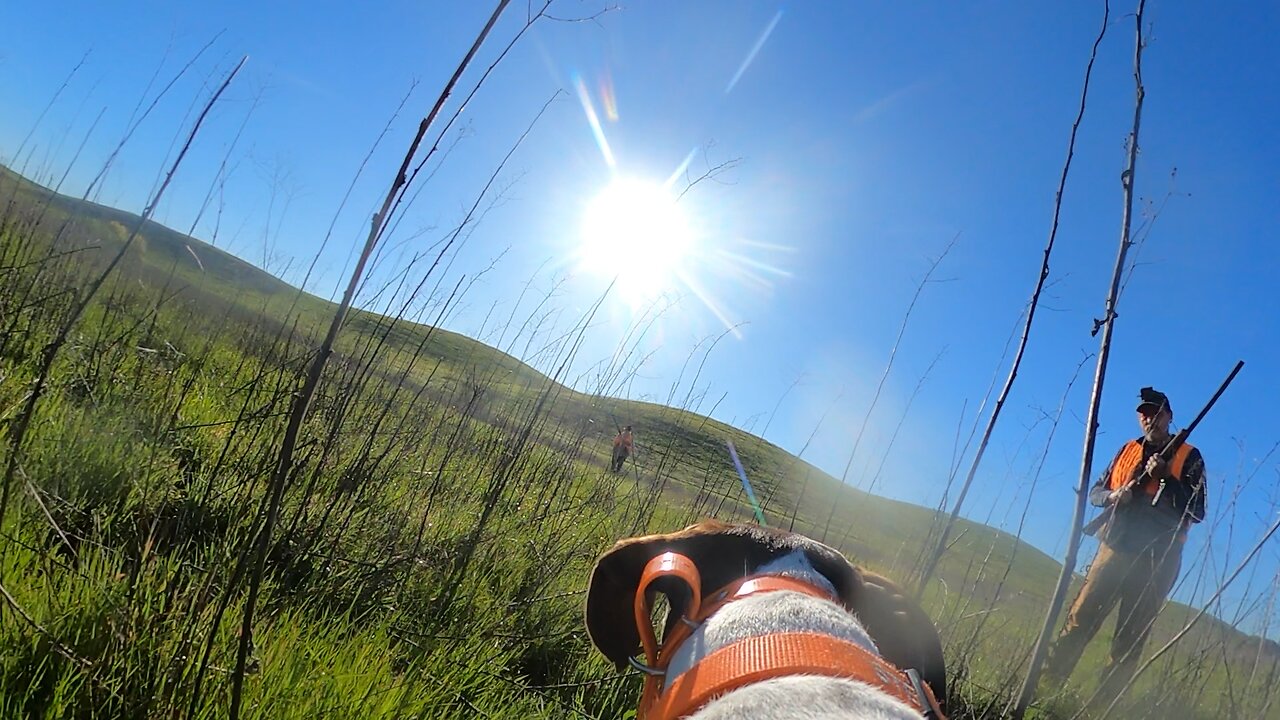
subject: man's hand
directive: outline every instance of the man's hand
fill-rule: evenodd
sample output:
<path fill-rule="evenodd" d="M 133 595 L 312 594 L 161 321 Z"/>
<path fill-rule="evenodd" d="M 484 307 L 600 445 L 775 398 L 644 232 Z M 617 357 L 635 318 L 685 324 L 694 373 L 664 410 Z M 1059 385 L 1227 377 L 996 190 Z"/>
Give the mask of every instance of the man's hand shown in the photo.
<path fill-rule="evenodd" d="M 1147 461 L 1145 467 L 1146 474 L 1153 478 L 1158 480 L 1167 478 L 1169 474 L 1168 471 L 1168 465 L 1159 454 L 1150 456 Z"/>
<path fill-rule="evenodd" d="M 1112 491 L 1108 496 L 1108 504 L 1113 505 L 1117 505 L 1126 503 L 1132 498 L 1132 490 L 1131 486 L 1127 485 L 1119 489 Z"/>

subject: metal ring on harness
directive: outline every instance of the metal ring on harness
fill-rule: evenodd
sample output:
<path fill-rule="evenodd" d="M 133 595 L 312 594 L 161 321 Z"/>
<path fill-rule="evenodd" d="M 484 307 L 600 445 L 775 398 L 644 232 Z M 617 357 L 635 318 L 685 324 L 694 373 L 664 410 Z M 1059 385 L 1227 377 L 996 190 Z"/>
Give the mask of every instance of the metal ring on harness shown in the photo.
<path fill-rule="evenodd" d="M 666 673 L 665 670 L 649 666 L 633 657 L 627 659 L 630 666 L 635 669 L 648 676 L 665 677 Z"/>

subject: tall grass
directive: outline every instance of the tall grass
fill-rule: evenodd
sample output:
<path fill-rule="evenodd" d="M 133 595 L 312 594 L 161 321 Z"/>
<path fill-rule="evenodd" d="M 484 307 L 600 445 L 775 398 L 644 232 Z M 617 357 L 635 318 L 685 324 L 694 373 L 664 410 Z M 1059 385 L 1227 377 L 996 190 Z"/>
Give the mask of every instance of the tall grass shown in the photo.
<path fill-rule="evenodd" d="M 243 696 L 244 716 L 621 716 L 634 701 L 638 680 L 607 668 L 588 647 L 579 620 L 584 581 L 595 555 L 621 536 L 678 526 L 703 515 L 748 520 L 750 509 L 722 454 L 721 434 L 738 444 L 770 518 L 793 518 L 795 531 L 819 534 L 838 486 L 832 479 L 748 436 L 678 407 L 652 406 L 575 393 L 561 383 L 580 336 L 573 333 L 548 346 L 545 376 L 498 354 L 483 355 L 444 330 L 357 313 L 323 374 L 283 499 L 279 525 L 268 551 Z M 245 547 L 252 539 L 297 376 L 324 328 L 319 300 L 286 296 L 248 302 L 220 281 L 147 265 L 158 234 L 143 253 L 134 251 L 76 324 L 35 416 L 13 509 L 2 530 L 6 549 L 0 581 L 37 630 L 7 604 L 0 639 L 5 715 L 38 717 L 220 717 L 226 714 L 246 591 Z M 926 600 L 949 647 L 958 717 L 995 717 L 1011 695 L 1026 644 L 1052 575 L 1047 559 L 964 522 Z M 69 288 L 100 269 L 90 253 L 65 254 L 84 235 L 71 231 L 49 248 L 65 216 L 46 208 L 39 226 L 8 214 L 0 254 L 36 258 L 6 271 L 0 302 L 6 310 L 0 404 L 12 414 L 29 392 L 38 354 L 68 310 L 51 278 Z M 1243 715 L 1272 701 L 1265 682 L 1276 673 L 1275 657 L 1224 625 L 1194 636 L 1185 653 L 1160 661 L 1197 680 L 1201 708 L 1228 690 Z M 846 553 L 869 565 L 903 577 L 927 536 L 923 510 L 858 494 L 845 497 L 837 520 Z M 613 414 L 645 428 L 642 461 L 621 477 L 605 472 Z M 456 283 L 440 292 L 432 321 L 458 300 Z M 676 384 L 685 389 L 699 382 L 697 355 Z M 1056 700 L 1059 713 L 1074 713 L 1070 694 Z M 1158 692 L 1153 683 L 1140 685 L 1139 699 Z M 1099 647 L 1081 665 L 1101 665 Z M 612 366 L 599 377 L 619 382 Z"/>
<path fill-rule="evenodd" d="M 609 668 L 588 644 L 580 620 L 585 581 L 595 557 L 620 537 L 677 527 L 704 516 L 749 520 L 752 513 L 723 448 L 732 439 L 773 523 L 815 536 L 830 535 L 856 561 L 906 580 L 932 558 L 923 600 L 940 627 L 953 677 L 952 717 L 998 717 L 1015 693 L 1056 566 L 1015 538 L 958 518 L 944 554 L 933 557 L 928 511 L 858 492 L 761 440 L 702 416 L 703 365 L 722 335 L 695 346 L 663 405 L 618 400 L 644 361 L 639 349 L 664 308 L 656 306 L 623 335 L 611 355 L 573 378 L 593 311 L 556 323 L 558 279 L 522 308 L 524 292 L 497 332 L 496 351 L 439 328 L 467 294 L 469 278 L 448 272 L 447 244 L 466 237 L 476 218 L 462 217 L 435 252 L 424 252 L 378 289 L 354 279 L 349 312 L 255 270 L 218 250 L 139 218 L 70 200 L 0 169 L 0 419 L 9 498 L 0 525 L 0 717 L 225 717 L 234 704 L 243 717 L 623 717 L 634 708 L 640 680 Z M 1221 621 L 1195 628 L 1161 656 L 1125 702 L 1132 717 L 1207 716 L 1223 701 L 1236 718 L 1273 713 L 1280 649 Z M 643 451 L 622 476 L 606 472 L 615 417 L 638 427 Z M 1041 717 L 1068 717 L 1078 712 L 1093 683 L 1086 679 L 1030 711 Z M 1190 615 L 1167 612 L 1155 634 L 1168 640 Z M 385 214 L 370 231 L 371 250 L 399 217 Z M 412 200 L 396 182 L 384 214 Z M 426 161 L 418 157 L 395 177 L 411 182 Z M 1101 637 L 1080 667 L 1101 667 Z M 437 149 L 458 112 L 437 133 L 419 135 Z M 1275 582 L 1263 582 L 1257 596 L 1274 603 Z M 306 372 L 313 392 L 297 412 Z M 467 90 L 458 113 L 496 62 Z"/>

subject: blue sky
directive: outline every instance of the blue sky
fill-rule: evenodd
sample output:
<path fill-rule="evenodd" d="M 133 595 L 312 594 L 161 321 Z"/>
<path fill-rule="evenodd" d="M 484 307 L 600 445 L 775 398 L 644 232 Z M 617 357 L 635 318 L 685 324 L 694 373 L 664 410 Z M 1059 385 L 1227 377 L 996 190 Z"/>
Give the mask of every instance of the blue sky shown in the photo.
<path fill-rule="evenodd" d="M 730 325 L 694 386 L 694 405 L 797 453 L 831 407 L 804 457 L 839 477 L 865 417 L 867 432 L 850 465 L 849 481 L 880 493 L 934 506 L 993 377 L 1008 372 L 1002 354 L 1036 279 L 1086 60 L 1102 16 L 1102 3 L 694 3 L 635 2 L 586 23 L 540 21 L 520 40 L 463 114 L 442 167 L 407 212 L 374 276 L 385 278 L 456 225 L 497 163 L 547 100 L 561 92 L 499 178 L 501 191 L 453 257 L 449 278 L 479 276 L 448 326 L 493 343 L 526 282 L 533 288 L 517 318 L 560 279 L 546 335 L 570 325 L 604 289 L 610 278 L 577 267 L 583 214 L 614 175 L 663 182 L 693 153 L 688 173 L 737 159 L 736 167 L 693 187 L 677 204 L 696 238 L 668 307 L 638 349 L 648 359 L 621 393 L 664 402 L 676 382 L 684 399 L 694 372 L 684 364 Z M 391 121 L 337 223 L 308 289 L 330 296 L 420 118 L 492 10 L 486 3 L 230 3 L 129 3 L 122 6 L 7 3 L 0 13 L 0 158 L 48 179 L 65 171 L 79 142 L 88 139 L 62 190 L 79 195 L 135 116 L 204 44 L 214 41 L 148 116 L 109 173 L 99 201 L 139 211 L 197 106 L 242 54 L 250 56 L 245 70 L 213 114 L 157 217 L 299 282 L 364 156 Z M 1170 393 L 1179 420 L 1188 421 L 1239 357 L 1248 366 L 1195 436 L 1211 472 L 1210 516 L 1220 527 L 1194 532 L 1180 598 L 1195 601 L 1198 569 L 1220 576 L 1273 519 L 1280 425 L 1269 412 L 1280 370 L 1275 282 L 1280 224 L 1280 103 L 1273 92 L 1280 10 L 1267 4 L 1152 2 L 1138 183 L 1141 238 L 1119 310 L 1093 475 L 1136 428 L 1132 411 L 1138 387 L 1151 384 Z M 1124 141 L 1132 120 L 1132 6 L 1116 4 L 1100 51 L 1064 205 L 1050 281 L 1022 369 L 965 514 L 1013 530 L 1031 491 L 1027 540 L 1060 557 L 1065 544 L 1093 364 L 1065 391 L 1080 362 L 1097 348 L 1091 318 L 1100 317 L 1119 238 Z M 575 375 L 608 358 L 647 307 L 619 294 L 610 298 L 581 355 Z M 524 22 L 525 7 L 518 3 L 503 17 L 462 86 L 465 91 Z M 878 402 L 867 412 L 918 283 L 952 240 L 956 241 L 916 303 Z M 1265 549 L 1251 587 L 1232 591 L 1234 601 L 1273 582 L 1280 544 Z M 593 16 L 599 3 L 558 0 L 550 11 L 561 18 Z M 1066 411 L 1036 480 L 1049 423 L 1066 392 Z M 614 162 L 611 167 L 589 124 L 582 97 L 589 99 Z M 229 172 L 210 209 L 196 216 L 225 158 Z M 84 63 L 38 124 L 41 111 L 86 52 Z M 647 256 L 639 241 L 617 261 L 631 266 Z"/>

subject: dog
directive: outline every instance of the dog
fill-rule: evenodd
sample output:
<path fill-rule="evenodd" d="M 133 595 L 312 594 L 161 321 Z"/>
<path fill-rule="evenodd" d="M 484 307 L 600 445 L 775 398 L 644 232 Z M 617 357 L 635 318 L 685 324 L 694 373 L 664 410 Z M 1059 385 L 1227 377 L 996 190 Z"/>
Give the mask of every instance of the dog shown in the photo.
<path fill-rule="evenodd" d="M 676 532 L 620 540 L 598 560 L 590 576 L 585 609 L 586 630 L 594 646 L 619 669 L 636 666 L 648 675 L 638 711 L 639 720 L 758 718 L 812 720 L 819 718 L 944 719 L 940 700 L 946 698 L 946 671 L 940 639 L 930 617 L 890 580 L 850 564 L 837 550 L 803 536 L 757 526 L 705 521 Z M 651 620 L 656 593 L 665 594 L 669 605 L 660 645 Z"/>

